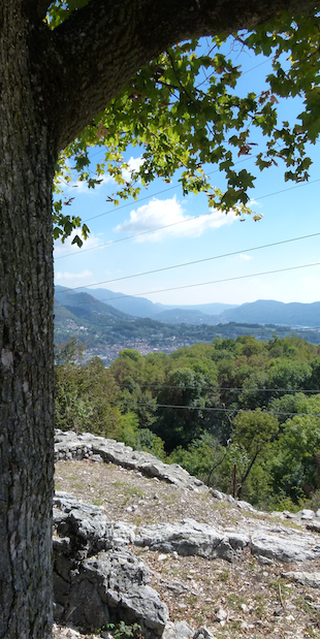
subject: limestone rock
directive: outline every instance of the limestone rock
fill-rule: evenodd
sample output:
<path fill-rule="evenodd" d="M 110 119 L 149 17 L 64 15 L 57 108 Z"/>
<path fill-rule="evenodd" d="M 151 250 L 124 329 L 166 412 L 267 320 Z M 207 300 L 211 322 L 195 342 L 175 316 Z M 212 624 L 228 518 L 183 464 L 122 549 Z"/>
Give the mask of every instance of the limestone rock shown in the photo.
<path fill-rule="evenodd" d="M 115 622 L 122 620 L 128 624 L 139 623 L 145 637 L 150 639 L 161 637 L 168 618 L 168 611 L 156 592 L 148 586 L 149 578 L 149 571 L 142 561 L 130 553 L 127 544 L 135 538 L 133 527 L 123 523 L 112 525 L 98 507 L 78 502 L 72 496 L 59 492 L 54 501 L 54 536 L 53 541 L 54 563 L 54 584 L 55 616 L 58 621 L 67 621 L 82 627 L 101 627 L 110 621 Z"/>
<path fill-rule="evenodd" d="M 107 463 L 111 462 L 129 469 L 134 469 L 149 477 L 154 477 L 171 484 L 186 488 L 193 491 L 198 490 L 204 486 L 200 480 L 192 476 L 178 464 L 166 464 L 147 452 L 134 451 L 130 446 L 125 446 L 124 443 L 113 440 L 95 436 L 89 433 L 83 433 L 79 435 L 72 431 L 67 431 L 55 430 L 55 457 L 56 461 L 63 461 L 73 459 L 93 459 L 97 461 L 100 459 Z"/>
<path fill-rule="evenodd" d="M 306 520 L 312 520 L 315 516 L 315 514 L 313 510 L 309 509 L 303 509 L 300 513 L 301 519 Z"/>
<path fill-rule="evenodd" d="M 270 532 L 259 528 L 252 534 L 251 551 L 253 555 L 267 558 L 273 561 L 288 562 L 301 562 L 316 559 L 320 557 L 320 546 L 314 536 L 306 533 L 302 535 L 292 530 L 283 530 L 279 529 L 279 532 Z"/>
<path fill-rule="evenodd" d="M 199 523 L 191 519 L 187 519 L 182 522 L 173 524 L 157 524 L 143 527 L 138 530 L 136 535 L 135 544 L 139 546 L 148 546 L 152 550 L 159 550 L 166 553 L 171 553 L 176 552 L 182 556 L 197 555 L 210 559 L 217 557 L 221 557 L 230 561 L 246 547 L 250 542 L 249 536 L 241 534 L 233 533 L 227 535 L 206 524 Z"/>
<path fill-rule="evenodd" d="M 114 463 L 154 478 L 158 482 L 163 481 L 188 491 L 201 491 L 209 497 L 228 503 L 234 514 L 238 510 L 237 523 L 229 529 L 197 522 L 193 519 L 186 519 L 180 522 L 136 526 L 121 522 L 110 523 L 101 508 L 77 501 L 73 496 L 60 492 L 54 498 L 54 535 L 53 539 L 54 567 L 55 619 L 84 626 L 103 626 L 110 621 L 116 622 L 122 619 L 126 624 L 139 623 L 146 639 L 183 639 L 212 639 L 211 633 L 204 627 L 195 632 L 184 622 L 174 624 L 168 621 L 168 611 L 156 592 L 149 587 L 149 571 L 140 559 L 130 553 L 129 544 L 142 546 L 164 554 L 158 556 L 164 560 L 171 555 L 198 555 L 212 561 L 218 557 L 230 561 L 240 558 L 243 551 L 252 553 L 260 563 L 287 562 L 301 562 L 320 558 L 320 545 L 318 536 L 307 531 L 320 532 L 319 514 L 306 509 L 296 513 L 274 513 L 274 518 L 249 517 L 249 512 L 257 513 L 251 505 L 214 490 L 210 490 L 176 464 L 166 465 L 148 453 L 135 451 L 122 443 L 85 433 L 79 436 L 74 433 L 57 431 L 55 451 L 57 460 L 78 459 L 91 459 L 97 463 Z M 282 575 L 315 588 L 320 586 L 320 573 L 291 572 Z M 177 581 L 166 585 L 175 593 L 181 593 L 186 587 Z M 296 525 L 295 529 L 283 525 L 281 520 L 292 518 Z M 224 625 L 227 619 L 221 618 L 219 624 Z M 302 531 L 296 530 L 298 524 Z"/>
<path fill-rule="evenodd" d="M 209 559 L 219 557 L 231 561 L 241 554 L 245 548 L 250 548 L 251 552 L 263 562 L 270 563 L 275 561 L 286 562 L 301 562 L 320 557 L 320 546 L 314 536 L 306 533 L 302 535 L 293 530 L 282 527 L 270 528 L 261 526 L 255 527 L 250 537 L 249 530 L 235 531 L 222 531 L 205 524 L 199 523 L 191 519 L 187 519 L 181 522 L 172 524 L 155 524 L 137 529 L 134 543 L 139 546 L 147 546 L 152 550 L 168 553 L 176 552 L 182 556 L 197 555 Z"/>
<path fill-rule="evenodd" d="M 235 498 L 230 495 L 227 495 L 216 489 L 210 489 L 210 492 L 212 496 L 220 501 L 224 501 L 224 502 L 233 504 L 236 507 L 243 510 L 247 510 L 251 512 L 257 512 L 255 508 L 249 503 L 245 501 L 240 500 L 236 500 Z"/>
<path fill-rule="evenodd" d="M 185 621 L 181 621 L 176 623 L 168 622 L 166 626 L 163 634 L 161 639 L 216 639 L 204 625 L 195 632 Z"/>
<path fill-rule="evenodd" d="M 312 572 L 312 573 L 300 571 L 288 571 L 282 573 L 282 577 L 295 581 L 300 584 L 310 587 L 315 588 L 320 588 L 320 572 Z"/>

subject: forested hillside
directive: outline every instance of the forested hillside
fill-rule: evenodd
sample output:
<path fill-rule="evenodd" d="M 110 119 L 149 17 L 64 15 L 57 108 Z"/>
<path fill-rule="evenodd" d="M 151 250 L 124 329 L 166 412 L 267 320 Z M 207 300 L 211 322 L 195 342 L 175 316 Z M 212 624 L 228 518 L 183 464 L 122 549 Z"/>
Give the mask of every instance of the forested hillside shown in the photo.
<path fill-rule="evenodd" d="M 159 352 L 143 356 L 133 350 L 124 350 L 108 369 L 96 358 L 81 366 L 81 348 L 74 339 L 56 349 L 56 424 L 59 428 L 91 432 L 118 439 L 136 448 L 149 450 L 169 462 L 178 462 L 190 472 L 217 488 L 266 508 L 293 508 L 309 498 L 317 502 L 320 485 L 320 348 L 297 337 L 277 338 L 262 342 L 251 336 L 242 336 L 235 339 L 216 339 L 210 344 L 202 343 L 182 348 L 169 355 Z"/>
<path fill-rule="evenodd" d="M 165 311 L 167 319 L 171 317 L 172 324 L 144 317 L 134 317 L 98 300 L 87 293 L 56 287 L 57 296 L 54 303 L 55 320 L 55 343 L 67 342 L 71 335 L 75 336 L 85 345 L 86 359 L 95 356 L 100 357 L 106 364 L 110 364 L 118 355 L 119 351 L 133 348 L 144 354 L 151 353 L 158 350 L 169 354 L 181 347 L 202 342 L 210 342 L 216 338 L 235 339 L 239 336 L 250 335 L 259 340 L 270 340 L 274 334 L 281 338 L 297 335 L 317 345 L 320 341 L 320 328 L 307 328 L 293 329 L 288 325 L 263 324 L 231 321 L 225 323 L 210 325 L 210 315 L 185 309 L 179 319 L 185 321 L 178 324 L 179 316 L 177 310 Z M 191 323 L 184 323 L 188 316 Z"/>

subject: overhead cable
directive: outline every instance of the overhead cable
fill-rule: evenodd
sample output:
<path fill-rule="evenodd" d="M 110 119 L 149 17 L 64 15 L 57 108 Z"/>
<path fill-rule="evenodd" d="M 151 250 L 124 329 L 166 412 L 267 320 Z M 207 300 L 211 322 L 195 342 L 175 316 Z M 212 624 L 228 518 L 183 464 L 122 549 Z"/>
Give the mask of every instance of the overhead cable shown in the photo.
<path fill-rule="evenodd" d="M 292 393 L 301 393 L 305 394 L 307 393 L 320 395 L 320 390 L 308 389 L 296 389 L 274 388 L 256 387 L 258 388 L 236 387 L 206 386 L 201 386 L 201 390 L 221 391 L 230 391 L 251 392 L 255 393 L 270 392 L 281 392 L 289 394 Z M 196 388 L 193 386 L 184 386 L 180 387 L 177 383 L 176 385 L 158 384 L 157 385 L 137 382 L 138 386 L 143 388 L 174 389 L 179 390 L 192 389 Z M 128 388 L 132 388 L 132 384 L 116 383 L 121 387 Z M 171 372 L 175 372 L 174 370 Z"/>
<path fill-rule="evenodd" d="M 115 402 L 115 404 L 119 404 L 128 406 L 149 407 L 166 408 L 188 410 L 204 411 L 209 412 L 236 413 L 240 412 L 249 414 L 256 413 L 252 410 L 227 408 L 205 407 L 194 406 L 174 405 L 168 404 L 148 403 L 126 402 Z M 308 413 L 301 413 L 269 411 L 258 411 L 257 414 L 260 415 L 294 416 L 313 417 L 319 418 L 320 414 Z"/>
<path fill-rule="evenodd" d="M 71 288 L 67 287 L 61 291 L 57 291 L 56 295 L 70 290 L 75 291 L 83 288 L 87 288 L 134 278 L 157 273 L 184 267 L 206 262 L 233 256 L 254 251 L 273 247 L 298 241 L 313 238 L 319 236 L 320 232 L 292 238 L 258 246 L 244 249 L 197 260 L 177 264 L 139 273 L 132 274 L 99 282 L 92 283 L 85 286 L 79 286 Z"/>
<path fill-rule="evenodd" d="M 320 262 L 311 263 L 278 269 L 239 276 L 217 280 L 208 281 L 185 285 L 142 292 L 140 293 L 123 294 L 105 298 L 102 300 L 97 300 L 103 302 L 132 297 L 136 297 L 178 290 L 222 283 L 257 277 L 291 271 L 310 267 L 319 266 Z M 73 305 L 75 306 L 79 305 L 79 303 Z M 72 304 L 68 304 L 68 306 L 73 306 Z M 82 303 L 86 305 L 86 302 Z"/>

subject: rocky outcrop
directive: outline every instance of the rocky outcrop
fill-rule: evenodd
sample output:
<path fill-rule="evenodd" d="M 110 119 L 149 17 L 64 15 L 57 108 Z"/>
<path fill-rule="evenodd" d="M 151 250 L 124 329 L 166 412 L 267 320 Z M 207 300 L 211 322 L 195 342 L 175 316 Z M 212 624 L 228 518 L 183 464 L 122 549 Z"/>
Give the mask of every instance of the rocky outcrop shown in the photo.
<path fill-rule="evenodd" d="M 191 519 L 188 519 L 181 522 L 173 524 L 159 524 L 142 527 L 137 531 L 134 543 L 139 546 L 147 546 L 152 550 L 168 553 L 176 552 L 181 555 L 187 556 L 196 555 L 209 559 L 213 559 L 219 557 L 231 561 L 241 554 L 244 548 L 250 546 L 250 539 L 248 535 L 240 533 L 232 532 L 226 534 L 206 524 L 199 523 Z"/>
<path fill-rule="evenodd" d="M 89 459 L 95 462 L 113 463 L 129 470 L 135 470 L 148 477 L 152 477 L 177 487 L 191 491 L 210 494 L 214 499 L 231 505 L 240 510 L 255 513 L 259 512 L 249 503 L 245 501 L 234 499 L 231 495 L 225 494 L 218 490 L 209 488 L 197 478 L 192 476 L 178 464 L 166 464 L 148 452 L 135 450 L 121 442 L 111 439 L 95 436 L 89 433 L 83 433 L 78 435 L 72 431 L 62 431 L 58 429 L 55 432 L 55 461 L 61 461 Z M 288 519 L 298 523 L 305 523 L 307 529 L 320 533 L 320 510 L 316 512 L 305 509 L 295 513 L 287 511 L 271 513 L 278 518 Z"/>
<path fill-rule="evenodd" d="M 145 637 L 160 637 L 168 620 L 168 611 L 156 592 L 148 586 L 149 572 L 144 563 L 130 552 L 127 546 L 133 538 L 130 527 L 111 525 L 98 507 L 85 504 L 64 493 L 58 493 L 54 500 L 54 534 L 53 539 L 54 561 L 54 582 L 55 616 L 57 621 L 67 621 L 83 627 L 101 627 L 110 621 L 115 622 L 122 620 L 128 624 L 139 622 Z"/>
<path fill-rule="evenodd" d="M 201 487 L 205 488 L 204 484 L 198 479 L 192 476 L 178 464 L 165 464 L 149 453 L 145 452 L 136 451 L 122 443 L 114 440 L 95 436 L 88 433 L 83 433 L 78 435 L 72 431 L 65 431 L 56 430 L 55 435 L 55 461 L 64 461 L 74 459 L 91 459 L 97 462 L 101 461 L 110 462 L 131 470 L 137 470 L 149 477 L 155 477 L 161 480 L 180 487 L 187 488 L 192 491 Z"/>
<path fill-rule="evenodd" d="M 60 621 L 67 620 L 84 627 L 100 627 L 111 621 L 123 620 L 128 624 L 138 622 L 146 637 L 161 637 L 168 620 L 168 611 L 156 592 L 148 586 L 150 574 L 143 562 L 130 552 L 129 545 L 148 547 L 152 550 L 189 556 L 198 555 L 209 560 L 219 557 L 229 561 L 238 559 L 244 550 L 249 551 L 263 563 L 282 562 L 301 562 L 320 557 L 320 546 L 312 533 L 301 534 L 293 529 L 257 524 L 252 535 L 248 529 L 227 532 L 190 519 L 173 524 L 159 524 L 139 527 L 120 522 L 110 523 L 99 507 L 77 502 L 72 496 L 59 492 L 54 499 L 54 584 L 56 619 Z"/>
<path fill-rule="evenodd" d="M 216 639 L 208 629 L 204 626 L 200 627 L 196 632 L 185 621 L 173 622 L 169 621 L 166 625 L 161 639 Z M 66 627 L 54 623 L 53 628 L 53 639 L 80 639 L 84 636 L 72 626 L 69 625 Z M 106 631 L 102 631 L 99 635 L 90 635 L 90 639 L 100 639 L 101 636 L 104 639 L 114 639 L 114 635 L 110 632 Z"/>
<path fill-rule="evenodd" d="M 198 555 L 207 559 L 222 558 L 228 561 L 232 561 L 239 557 L 245 549 L 264 563 L 271 563 L 276 561 L 285 562 L 301 562 L 320 558 L 320 544 L 314 535 L 306 533 L 302 534 L 289 528 L 256 524 L 254 531 L 244 525 L 242 530 L 234 530 L 226 532 L 192 520 L 187 520 L 175 524 L 160 524 L 143 527 L 136 532 L 134 544 L 141 546 L 149 546 L 151 550 L 155 550 L 167 553 L 177 552 L 182 555 Z"/>
<path fill-rule="evenodd" d="M 205 494 L 205 499 L 225 501 L 230 512 L 239 513 L 236 524 L 229 528 L 220 521 L 220 527 L 197 522 L 191 518 L 176 522 L 137 526 L 122 522 L 110 522 L 100 508 L 76 501 L 73 497 L 64 493 L 57 493 L 54 502 L 54 568 L 55 614 L 57 621 L 73 623 L 80 626 L 100 627 L 111 621 L 123 620 L 126 624 L 139 623 L 146 638 L 180 639 L 195 638 L 194 632 L 186 623 L 178 625 L 169 622 L 167 608 L 160 600 L 158 595 L 149 585 L 150 576 L 148 568 L 129 550 L 133 545 L 164 553 L 185 556 L 197 555 L 210 560 L 221 558 L 230 562 L 240 560 L 243 553 L 255 556 L 260 563 L 286 562 L 299 564 L 320 558 L 320 545 L 318 533 L 320 529 L 320 511 L 303 510 L 294 514 L 285 512 L 263 517 L 248 502 L 241 502 L 216 490 L 211 490 L 179 466 L 164 464 L 148 453 L 135 451 L 121 443 L 88 434 L 56 432 L 56 459 L 60 461 L 74 459 L 90 459 L 98 463 L 110 462 L 168 483 L 189 492 Z M 285 577 L 316 588 L 320 583 L 318 574 L 303 571 L 282 573 Z M 198 630 L 198 639 L 211 636 L 206 628 Z M 292 519 L 295 526 L 290 528 L 289 522 L 280 520 Z"/>
<path fill-rule="evenodd" d="M 115 524 L 109 522 L 99 507 L 78 501 L 71 495 L 59 491 L 54 498 L 53 516 L 54 524 L 53 544 L 54 560 L 54 605 L 56 622 L 70 624 L 84 628 L 101 628 L 111 621 L 115 623 L 122 620 L 127 624 L 139 623 L 143 634 L 148 639 L 157 638 L 170 639 L 209 639 L 213 636 L 205 627 L 201 628 L 195 632 L 186 622 L 169 622 L 167 607 L 161 602 L 157 592 L 148 586 L 150 575 L 149 570 L 142 561 L 130 552 L 129 545 L 139 543 L 140 537 L 136 537 L 137 528 L 121 522 Z M 72 630 L 72 637 L 81 636 L 76 631 Z"/>
<path fill-rule="evenodd" d="M 286 578 L 294 581 L 308 587 L 315 588 L 320 588 L 320 572 L 316 571 L 311 573 L 302 571 L 288 571 L 282 573 L 282 576 Z"/>

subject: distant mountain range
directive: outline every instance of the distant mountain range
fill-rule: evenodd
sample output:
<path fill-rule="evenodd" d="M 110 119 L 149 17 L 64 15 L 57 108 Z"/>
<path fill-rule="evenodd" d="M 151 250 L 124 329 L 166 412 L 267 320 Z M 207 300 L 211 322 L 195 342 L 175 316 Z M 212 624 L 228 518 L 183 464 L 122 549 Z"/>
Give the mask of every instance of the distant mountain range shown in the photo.
<path fill-rule="evenodd" d="M 316 302 L 308 304 L 298 303 L 284 303 L 272 300 L 259 300 L 255 302 L 243 304 L 236 308 L 224 311 L 219 317 L 219 321 L 225 321 L 250 322 L 254 323 L 267 324 L 271 323 L 279 325 L 285 325 L 293 327 L 320 327 L 320 302 Z"/>
<path fill-rule="evenodd" d="M 75 291 L 56 285 L 56 299 L 71 312 L 76 311 L 77 316 L 100 313 L 120 319 L 149 318 L 162 322 L 173 324 L 212 325 L 231 322 L 285 325 L 293 328 L 310 327 L 320 327 L 320 301 L 308 304 L 298 303 L 285 303 L 272 300 L 261 300 L 236 306 L 226 304 L 212 303 L 197 305 L 171 306 L 154 303 L 145 298 L 130 296 L 125 296 L 119 292 L 114 292 L 107 289 L 79 289 Z"/>
<path fill-rule="evenodd" d="M 315 327 L 320 326 L 320 303 L 310 304 L 284 304 L 273 301 L 258 301 L 254 303 L 236 306 L 217 304 L 171 307 L 155 304 L 146 299 L 125 296 L 104 289 L 96 290 L 74 290 L 56 286 L 55 293 L 55 337 L 56 343 L 67 340 L 73 335 L 85 344 L 87 356 L 98 355 L 108 364 L 125 348 L 134 348 L 144 354 L 159 351 L 169 353 L 178 348 L 201 342 L 209 342 L 216 338 L 229 338 L 234 339 L 242 335 L 251 335 L 260 340 L 269 340 L 276 334 L 280 339 L 294 334 L 316 344 L 320 343 L 320 330 Z M 113 305 L 125 302 L 126 309 L 132 313 L 124 312 Z M 207 311 L 220 311 L 220 314 L 211 314 Z M 92 296 L 99 295 L 101 299 Z"/>
<path fill-rule="evenodd" d="M 157 320 L 171 322 L 171 319 L 166 317 L 165 313 L 175 311 L 176 313 L 184 311 L 190 311 L 200 313 L 204 315 L 215 316 L 220 314 L 224 311 L 236 307 L 233 305 L 218 303 L 214 303 L 195 305 L 185 305 L 177 307 L 158 303 L 154 303 L 147 299 L 142 297 L 127 296 L 120 292 L 114 292 L 110 290 L 102 288 L 92 289 L 86 288 L 82 288 L 75 291 L 78 293 L 83 292 L 89 294 L 98 300 L 112 306 L 122 312 L 135 317 L 157 319 Z M 200 321 L 190 321 L 191 315 L 186 312 L 185 318 L 179 321 L 190 323 L 203 323 L 205 318 L 199 318 Z M 56 286 L 56 295 L 61 302 L 61 296 L 62 292 L 67 290 L 60 286 Z"/>

